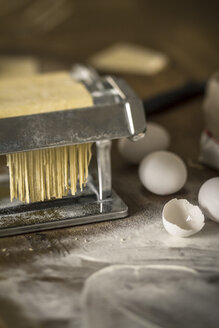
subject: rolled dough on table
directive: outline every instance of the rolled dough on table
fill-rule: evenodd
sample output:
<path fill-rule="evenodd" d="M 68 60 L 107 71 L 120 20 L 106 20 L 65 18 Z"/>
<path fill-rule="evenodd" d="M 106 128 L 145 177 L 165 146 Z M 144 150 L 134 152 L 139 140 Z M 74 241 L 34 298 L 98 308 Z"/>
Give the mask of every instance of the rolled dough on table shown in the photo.
<path fill-rule="evenodd" d="M 30 76 L 37 73 L 38 72 L 40 68 L 40 64 L 38 60 L 36 58 L 28 56 L 19 56 L 1 55 L 0 58 L 0 79 L 3 78 L 21 76 Z"/>

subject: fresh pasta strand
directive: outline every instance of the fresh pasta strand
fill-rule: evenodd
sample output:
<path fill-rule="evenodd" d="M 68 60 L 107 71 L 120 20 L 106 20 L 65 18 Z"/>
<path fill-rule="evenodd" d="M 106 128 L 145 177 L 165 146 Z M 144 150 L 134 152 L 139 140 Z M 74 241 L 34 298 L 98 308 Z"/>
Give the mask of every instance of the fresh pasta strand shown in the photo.
<path fill-rule="evenodd" d="M 77 184 L 79 181 L 79 186 L 82 191 L 86 185 L 88 174 L 88 168 L 92 155 L 91 151 L 92 143 L 84 144 L 68 146 L 24 152 L 7 155 L 7 164 L 9 168 L 10 182 L 10 194 L 11 200 L 16 199 L 26 203 L 43 201 L 55 198 L 61 198 L 67 195 L 70 189 L 72 196 L 77 192 Z"/>

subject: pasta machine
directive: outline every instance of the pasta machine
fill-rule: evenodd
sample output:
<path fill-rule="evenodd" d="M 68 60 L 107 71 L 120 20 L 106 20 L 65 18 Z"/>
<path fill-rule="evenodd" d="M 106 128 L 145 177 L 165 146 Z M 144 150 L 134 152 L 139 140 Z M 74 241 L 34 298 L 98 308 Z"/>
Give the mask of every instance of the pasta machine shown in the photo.
<path fill-rule="evenodd" d="M 144 110 L 141 101 L 124 81 L 118 78 L 110 76 L 101 77 L 91 68 L 76 64 L 70 73 L 74 80 L 82 82 L 89 91 L 93 99 L 93 107 L 74 109 L 0 119 L 0 155 L 31 150 L 75 144 L 88 143 L 96 143 L 96 164 L 93 171 L 89 175 L 87 186 L 82 192 L 78 191 L 75 196 L 69 195 L 61 199 L 25 204 L 17 200 L 10 202 L 8 177 L 6 173 L 0 175 L 0 236 L 5 236 L 90 223 L 127 217 L 128 209 L 126 205 L 112 188 L 111 175 L 111 140 L 126 137 L 130 138 L 135 141 L 144 136 L 146 126 Z"/>

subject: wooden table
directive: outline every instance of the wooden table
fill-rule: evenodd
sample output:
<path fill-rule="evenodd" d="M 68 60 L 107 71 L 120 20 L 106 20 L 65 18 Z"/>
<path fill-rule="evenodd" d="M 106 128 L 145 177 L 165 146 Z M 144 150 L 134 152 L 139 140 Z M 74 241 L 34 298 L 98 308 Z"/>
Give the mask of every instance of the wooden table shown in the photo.
<path fill-rule="evenodd" d="M 119 155 L 114 142 L 112 155 L 113 159 L 113 186 L 129 207 L 129 218 L 116 221 L 0 239 L 0 328 L 24 328 L 115 327 L 174 327 L 219 327 L 219 298 L 219 227 L 215 222 L 207 221 L 205 227 L 199 234 L 187 239 L 179 239 L 172 237 L 164 230 L 161 219 L 162 206 L 174 196 L 159 197 L 146 191 L 139 182 L 137 168 L 128 165 Z M 87 58 L 95 52 L 117 41 L 127 41 L 150 47 L 166 53 L 170 60 L 169 66 L 159 74 L 150 77 L 129 75 L 122 75 L 141 98 L 145 98 L 177 86 L 189 79 L 206 79 L 219 68 L 218 17 L 218 1 L 151 1 L 113 0 L 109 2 L 93 1 L 89 3 L 77 1 L 66 1 L 56 3 L 56 9 L 47 1 L 35 1 L 31 4 L 27 1 L 14 2 L 17 6 L 16 11 L 3 6 L 0 28 L 0 52 L 6 54 L 30 54 L 38 56 L 44 71 L 71 67 L 72 62 L 86 62 Z M 152 116 L 151 120 L 161 123 L 169 130 L 171 137 L 171 149 L 182 157 L 188 165 L 189 175 L 187 185 L 173 197 L 187 199 L 196 205 L 198 191 L 202 183 L 213 176 L 217 176 L 218 172 L 205 168 L 197 163 L 200 134 L 204 126 L 202 111 L 202 99 L 197 99 L 168 111 Z"/>

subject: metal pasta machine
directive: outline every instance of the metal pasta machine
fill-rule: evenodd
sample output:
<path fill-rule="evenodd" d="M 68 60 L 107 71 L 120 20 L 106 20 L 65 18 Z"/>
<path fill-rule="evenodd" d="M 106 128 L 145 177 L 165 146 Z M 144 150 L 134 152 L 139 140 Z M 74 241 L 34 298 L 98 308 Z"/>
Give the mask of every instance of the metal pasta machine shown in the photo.
<path fill-rule="evenodd" d="M 126 217 L 129 209 L 112 188 L 111 175 L 111 140 L 126 137 L 130 138 L 135 141 L 144 136 L 146 128 L 145 116 L 142 103 L 136 95 L 124 81 L 118 78 L 110 76 L 100 77 L 93 69 L 79 65 L 75 65 L 70 73 L 73 79 L 84 84 L 92 96 L 94 105 L 92 107 L 22 116 L 0 119 L 0 156 L 5 154 L 72 144 L 78 144 L 92 142 L 96 144 L 96 165 L 94 165 L 94 174 L 89 174 L 87 186 L 82 192 L 80 191 L 74 196 L 69 195 L 61 199 L 25 204 L 16 200 L 11 203 L 9 196 L 8 172 L 0 175 L 0 236 L 5 236 L 90 223 Z"/>

